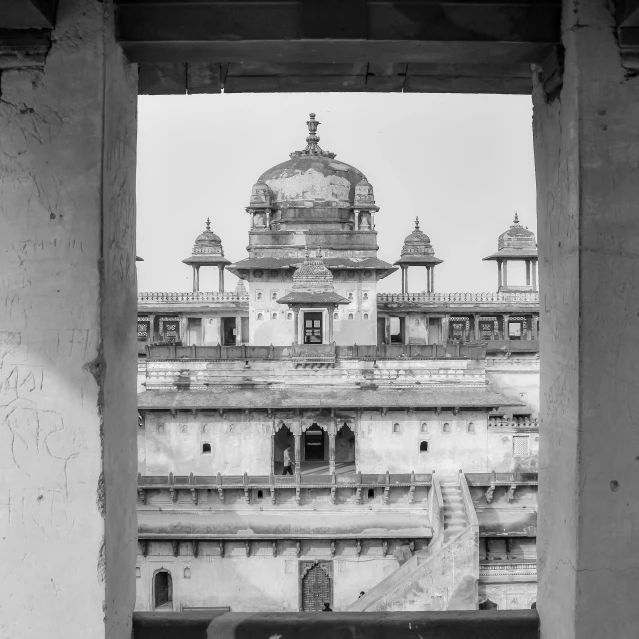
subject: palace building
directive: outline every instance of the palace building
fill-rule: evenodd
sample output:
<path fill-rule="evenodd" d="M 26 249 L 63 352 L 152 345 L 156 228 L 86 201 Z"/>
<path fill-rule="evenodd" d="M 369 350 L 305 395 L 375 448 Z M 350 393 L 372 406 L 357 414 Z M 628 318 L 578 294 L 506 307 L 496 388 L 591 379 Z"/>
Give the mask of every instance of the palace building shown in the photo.
<path fill-rule="evenodd" d="M 379 259 L 375 216 L 384 214 L 375 203 L 374 190 L 364 174 L 319 147 L 318 122 L 311 113 L 306 147 L 262 174 L 252 187 L 246 210 L 250 220 L 248 257 L 231 263 L 209 221 L 184 263 L 193 267 L 193 292 L 139 294 L 138 299 L 138 515 L 137 610 L 223 608 L 235 611 L 316 611 L 329 602 L 335 611 L 502 609 L 530 608 L 536 601 L 536 547 L 539 423 L 539 308 L 536 237 L 516 220 L 498 239 L 497 251 L 484 259 L 497 261 L 498 290 L 490 293 L 436 292 L 435 270 L 442 262 L 417 219 L 393 265 Z M 219 269 L 219 291 L 200 291 L 199 277 L 202 266 Z M 382 280 L 401 268 L 402 294 L 384 293 Z M 510 261 L 525 262 L 525 282 L 515 282 L 507 268 Z M 225 270 L 240 278 L 234 292 L 224 290 Z M 282 473 L 286 446 L 294 463 L 293 475 Z"/>

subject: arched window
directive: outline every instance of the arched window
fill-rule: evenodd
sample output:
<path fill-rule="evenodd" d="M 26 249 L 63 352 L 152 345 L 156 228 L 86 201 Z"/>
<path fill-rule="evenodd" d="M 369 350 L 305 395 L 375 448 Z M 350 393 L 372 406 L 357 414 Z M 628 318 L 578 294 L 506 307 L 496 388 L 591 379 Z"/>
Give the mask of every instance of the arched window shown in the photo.
<path fill-rule="evenodd" d="M 211 452 L 211 444 L 209 443 L 203 443 L 202 448 L 202 454 L 210 454 Z"/>
<path fill-rule="evenodd" d="M 428 452 L 429 447 L 428 446 L 428 441 L 421 441 L 419 451 L 420 449 L 420 453 L 424 453 Z"/>
<path fill-rule="evenodd" d="M 363 319 L 366 320 L 370 319 L 369 318 L 369 314 L 368 313 L 364 313 L 363 315 Z"/>
<path fill-rule="evenodd" d="M 191 568 L 187 566 L 185 568 L 184 566 L 183 577 L 186 579 L 190 579 L 191 577 Z"/>
<path fill-rule="evenodd" d="M 375 492 L 373 488 L 369 488 L 368 491 L 368 499 L 373 499 L 375 496 Z"/>
<path fill-rule="evenodd" d="M 415 326 L 419 326 L 420 325 L 420 321 L 418 318 L 414 320 L 416 321 L 414 322 Z"/>
<path fill-rule="evenodd" d="M 287 316 L 287 320 L 292 320 L 293 318 L 293 313 L 289 312 L 288 311 L 286 318 Z"/>
<path fill-rule="evenodd" d="M 262 314 L 261 312 L 257 314 L 257 318 L 258 320 L 262 320 L 263 318 L 263 312 Z"/>
<path fill-rule="evenodd" d="M 165 570 L 159 570 L 154 577 L 154 609 L 172 609 L 173 605 L 172 596 L 172 579 L 169 572 Z"/>
<path fill-rule="evenodd" d="M 277 317 L 277 312 L 273 312 L 272 315 L 272 319 L 275 320 L 276 320 L 278 316 Z"/>
<path fill-rule="evenodd" d="M 469 422 L 467 427 L 467 431 L 469 434 L 473 434 L 476 432 L 474 423 L 473 422 Z"/>
<path fill-rule="evenodd" d="M 363 300 L 366 301 L 369 299 L 369 294 L 366 292 L 364 292 L 363 295 Z"/>
<path fill-rule="evenodd" d="M 445 433 L 451 433 L 451 428 L 449 423 L 444 423 L 442 427 L 442 432 Z"/>
<path fill-rule="evenodd" d="M 257 493 L 257 499 L 263 499 L 263 492 L 262 490 L 258 490 Z"/>
<path fill-rule="evenodd" d="M 394 423 L 393 426 L 393 433 L 400 433 L 401 431 L 401 427 L 399 423 Z"/>
<path fill-rule="evenodd" d="M 353 294 L 354 293 L 350 292 L 348 294 L 348 300 L 351 301 L 353 300 Z"/>
<path fill-rule="evenodd" d="M 138 565 L 135 570 L 136 579 L 137 578 L 141 578 L 141 569 Z"/>
<path fill-rule="evenodd" d="M 263 299 L 263 296 L 262 292 L 257 292 L 257 300 L 259 301 Z"/>
<path fill-rule="evenodd" d="M 337 312 L 336 311 L 333 315 L 333 317 L 335 320 L 339 319 L 339 313 Z"/>
<path fill-rule="evenodd" d="M 354 317 L 353 313 L 349 313 L 348 315 L 348 319 L 353 321 Z"/>
<path fill-rule="evenodd" d="M 429 432 L 428 423 L 422 423 L 420 428 L 420 432 L 423 433 L 427 433 Z"/>

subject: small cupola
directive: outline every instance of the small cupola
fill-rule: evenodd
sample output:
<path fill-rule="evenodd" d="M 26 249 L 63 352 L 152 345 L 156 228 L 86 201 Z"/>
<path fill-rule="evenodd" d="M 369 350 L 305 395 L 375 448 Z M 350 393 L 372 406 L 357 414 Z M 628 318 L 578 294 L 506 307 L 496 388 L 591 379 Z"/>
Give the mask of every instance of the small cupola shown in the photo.
<path fill-rule="evenodd" d="M 207 218 L 205 230 L 196 238 L 192 251 L 192 255 L 182 262 L 193 267 L 193 292 L 199 292 L 199 270 L 201 266 L 217 266 L 219 270 L 219 292 L 224 292 L 224 267 L 232 262 L 224 258 L 224 253 L 220 237 L 211 230 L 210 223 L 210 218 Z"/>

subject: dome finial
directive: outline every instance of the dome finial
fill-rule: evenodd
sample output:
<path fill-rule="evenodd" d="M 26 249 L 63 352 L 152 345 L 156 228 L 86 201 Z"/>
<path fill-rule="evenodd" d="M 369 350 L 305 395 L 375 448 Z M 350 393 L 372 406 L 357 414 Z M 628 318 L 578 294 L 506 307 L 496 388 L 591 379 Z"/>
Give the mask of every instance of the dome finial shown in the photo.
<path fill-rule="evenodd" d="M 319 155 L 334 158 L 336 154 L 323 151 L 318 144 L 320 139 L 317 133 L 317 128 L 321 123 L 316 120 L 316 113 L 310 113 L 307 123 L 309 134 L 306 139 L 307 145 L 303 151 L 298 151 L 291 154 L 291 157 L 307 155 Z"/>
<path fill-rule="evenodd" d="M 420 230 L 419 227 L 419 217 L 416 217 L 415 220 L 415 230 Z"/>
<path fill-rule="evenodd" d="M 211 231 L 210 226 L 210 217 L 207 217 L 206 226 L 206 231 L 209 232 Z"/>
<path fill-rule="evenodd" d="M 517 211 L 516 211 L 514 216 L 514 220 L 513 221 L 515 226 L 518 226 L 519 224 L 519 219 Z"/>

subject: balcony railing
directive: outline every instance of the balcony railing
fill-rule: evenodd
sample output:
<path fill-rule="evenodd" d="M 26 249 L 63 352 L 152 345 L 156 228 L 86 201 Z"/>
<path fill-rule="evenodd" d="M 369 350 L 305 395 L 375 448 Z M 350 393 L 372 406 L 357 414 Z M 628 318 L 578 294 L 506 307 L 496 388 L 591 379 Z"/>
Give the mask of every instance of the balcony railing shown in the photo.
<path fill-rule="evenodd" d="M 142 292 L 138 294 L 138 304 L 153 303 L 177 303 L 218 302 L 248 302 L 249 299 L 248 294 L 240 294 L 233 292 L 226 292 L 222 293 L 218 292 Z"/>
<path fill-rule="evenodd" d="M 410 294 L 390 293 L 377 293 L 377 304 L 392 303 L 423 303 L 438 304 L 461 303 L 520 303 L 539 304 L 539 292 L 493 292 L 475 293 L 453 292 L 443 293 L 414 293 Z M 232 292 L 140 292 L 138 296 L 138 303 L 187 303 L 210 302 L 249 302 L 249 295 Z"/>
<path fill-rule="evenodd" d="M 314 361 L 320 357 L 322 361 L 349 360 L 441 359 L 484 359 L 489 345 L 485 343 L 460 343 L 456 342 L 443 345 L 361 345 L 345 346 L 323 345 L 317 349 L 317 353 L 313 356 L 313 347 L 287 346 L 251 346 L 247 345 L 231 346 L 184 346 L 173 344 L 153 344 L 145 346 L 147 357 L 155 359 L 200 359 L 223 360 L 270 360 L 289 359 L 293 361 L 307 360 Z M 534 349 L 536 342 L 528 342 L 529 348 Z M 500 346 L 493 350 L 502 350 L 501 341 Z"/>
<path fill-rule="evenodd" d="M 520 472 L 498 473 L 494 471 L 490 473 L 464 473 L 469 486 L 512 485 L 538 485 L 538 473 L 534 472 Z"/>
<path fill-rule="evenodd" d="M 272 502 L 275 502 L 275 491 L 282 489 L 295 489 L 298 503 L 302 488 L 330 489 L 333 502 L 337 490 L 347 488 L 356 490 L 356 502 L 362 503 L 362 491 L 372 488 L 384 488 L 383 503 L 388 503 L 388 497 L 391 488 L 403 487 L 407 489 L 410 503 L 417 487 L 432 487 L 432 473 L 392 473 L 388 472 L 380 474 L 361 473 L 343 474 L 311 474 L 277 475 L 273 474 L 263 475 L 223 475 L 219 472 L 215 475 L 172 475 L 146 475 L 138 474 L 137 491 L 142 503 L 146 503 L 146 490 L 161 489 L 169 490 L 174 504 L 177 500 L 179 491 L 190 491 L 193 503 L 198 503 L 198 490 L 216 490 L 224 503 L 224 490 L 244 490 L 246 502 L 250 502 L 250 490 L 261 490 L 270 491 Z"/>
<path fill-rule="evenodd" d="M 452 292 L 450 293 L 418 293 L 410 294 L 382 293 L 377 294 L 377 300 L 378 304 L 407 302 L 408 303 L 426 303 L 437 304 L 460 303 L 539 303 L 539 292 L 494 292 L 474 293 Z"/>

